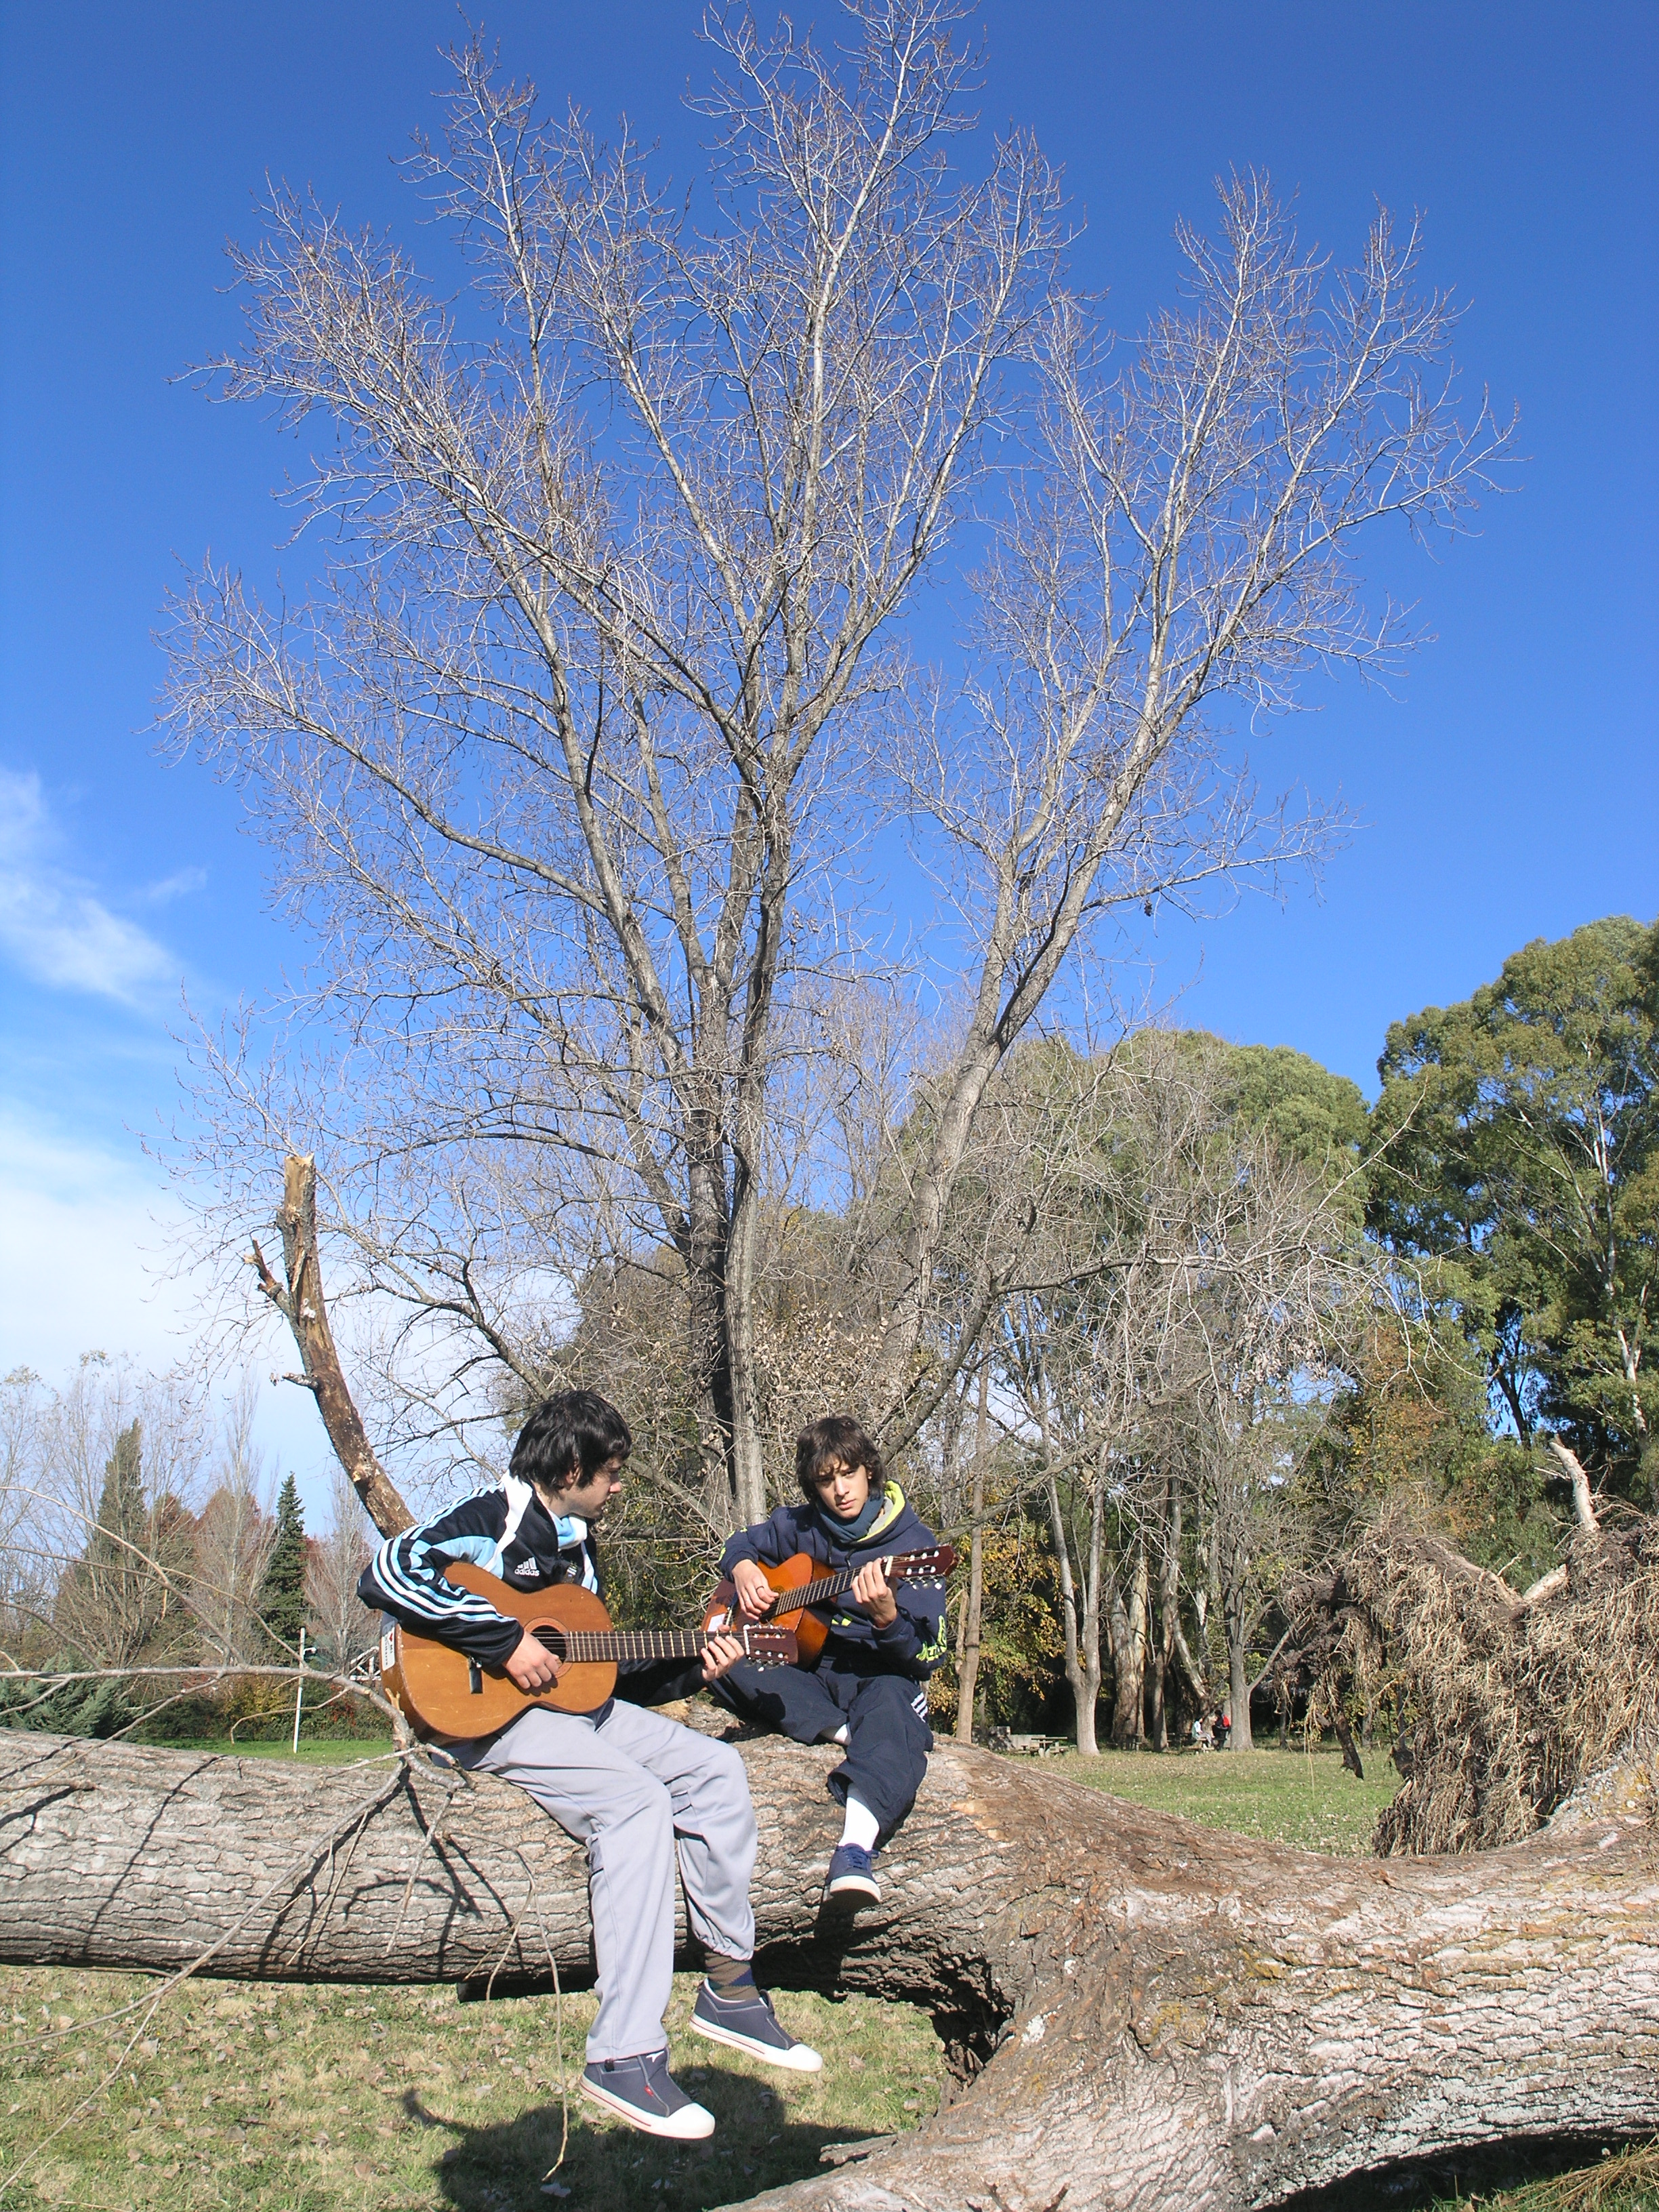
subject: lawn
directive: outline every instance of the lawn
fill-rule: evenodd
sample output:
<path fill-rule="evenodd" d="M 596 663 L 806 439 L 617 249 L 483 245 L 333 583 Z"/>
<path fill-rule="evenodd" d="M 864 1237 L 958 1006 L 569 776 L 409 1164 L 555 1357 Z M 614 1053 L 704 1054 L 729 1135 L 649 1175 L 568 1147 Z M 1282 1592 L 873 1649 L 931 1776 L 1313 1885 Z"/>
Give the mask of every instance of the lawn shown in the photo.
<path fill-rule="evenodd" d="M 1205 1825 L 1334 1854 L 1362 1854 L 1369 1850 L 1376 1816 L 1399 1788 L 1399 1778 L 1384 1754 L 1367 1763 L 1367 1778 L 1361 1783 L 1344 1768 L 1337 1751 L 1294 1749 L 1248 1753 L 1104 1753 L 1091 1759 L 1065 1753 L 1041 1761 L 1042 1770 Z"/>
<path fill-rule="evenodd" d="M 939 2101 L 940 2050 L 927 2020 L 913 2008 L 789 1994 L 778 2001 L 791 2029 L 834 2056 L 820 2076 L 776 2074 L 685 2031 L 696 1978 L 679 1977 L 670 2018 L 678 2077 L 717 2115 L 712 2141 L 679 2149 L 643 2137 L 572 2100 L 568 2150 L 550 2192 L 541 2187 L 559 2157 L 562 2123 L 556 2008 L 550 1999 L 461 2004 L 453 1989 L 410 1991 L 352 1987 L 191 1984 L 167 2001 L 122 2075 L 53 2142 L 5 2203 L 177 2212 L 221 2206 L 272 2212 L 493 2212 L 566 2201 L 574 2212 L 713 2207 L 817 2170 L 823 2146 L 911 2126 Z M 0 1972 L 0 1997 L 11 2018 L 0 2135 L 8 2171 L 96 2087 L 136 2025 L 132 2018 L 43 2045 L 41 2036 L 141 1996 L 148 1984 L 137 1977 L 11 1970 Z M 595 2001 L 586 1994 L 564 1999 L 564 2064 L 574 2078 Z"/>
<path fill-rule="evenodd" d="M 392 1738 L 307 1738 L 302 1735 L 296 1753 L 290 1749 L 291 1740 L 202 1739 L 167 1747 L 203 1753 L 278 1759 L 302 1764 L 343 1765 L 388 1753 L 392 1747 Z"/>
<path fill-rule="evenodd" d="M 563 2000 L 562 2056 L 554 2002 L 544 1998 L 461 2004 L 453 1990 L 191 1983 L 167 1999 L 113 2083 L 99 2087 L 142 2015 L 99 2026 L 96 2016 L 142 1996 L 151 1985 L 140 1977 L 0 1969 L 0 2180 L 32 2152 L 39 2158 L 3 2197 L 6 2212 L 52 2205 L 122 2212 L 507 2212 L 547 2205 L 574 2212 L 702 2211 L 820 2170 L 823 2147 L 911 2126 L 936 2106 L 944 2084 L 940 2048 L 926 2016 L 908 2007 L 791 1994 L 779 1998 L 787 2024 L 826 2054 L 821 2076 L 781 2075 L 696 2039 L 685 2028 L 696 1979 L 678 1978 L 670 2020 L 677 2073 L 720 2123 L 712 2142 L 677 2149 L 638 2136 L 573 2100 L 562 2164 L 560 2076 L 577 2073 L 594 2000 L 581 1994 Z M 1393 1782 L 1389 1769 L 1358 1784 L 1331 1753 L 1061 1756 L 1040 1768 L 1213 1826 L 1334 1851 L 1361 1851 Z M 1659 2153 L 1647 2152 L 1493 2197 L 1458 2198 L 1510 2212 L 1659 2212 Z M 300 1758 L 332 1763 L 375 1754 L 374 1742 L 302 1741 Z M 240 1755 L 290 1757 L 286 1745 L 237 1744 Z"/>

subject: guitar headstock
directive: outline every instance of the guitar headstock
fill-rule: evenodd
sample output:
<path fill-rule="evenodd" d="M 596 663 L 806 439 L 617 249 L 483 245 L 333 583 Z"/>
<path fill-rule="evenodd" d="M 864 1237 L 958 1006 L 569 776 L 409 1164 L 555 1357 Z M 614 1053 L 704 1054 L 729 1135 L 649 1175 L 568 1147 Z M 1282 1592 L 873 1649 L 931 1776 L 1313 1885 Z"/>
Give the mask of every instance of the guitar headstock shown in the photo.
<path fill-rule="evenodd" d="M 942 1582 L 954 1569 L 957 1555 L 951 1544 L 942 1544 L 933 1547 L 904 1555 L 894 1564 L 902 1571 L 903 1580 L 913 1583 Z"/>
<path fill-rule="evenodd" d="M 748 1656 L 762 1666 L 790 1666 L 796 1663 L 799 1654 L 798 1638 L 793 1630 L 762 1622 L 732 1629 L 726 1632 L 737 1634 L 744 1644 Z"/>

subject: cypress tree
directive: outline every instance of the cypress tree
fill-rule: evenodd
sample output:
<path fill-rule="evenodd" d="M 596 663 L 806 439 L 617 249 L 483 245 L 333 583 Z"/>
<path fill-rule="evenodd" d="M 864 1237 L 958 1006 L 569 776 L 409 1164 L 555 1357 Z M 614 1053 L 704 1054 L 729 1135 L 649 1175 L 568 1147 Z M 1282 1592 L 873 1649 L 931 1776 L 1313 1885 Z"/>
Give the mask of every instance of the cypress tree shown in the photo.
<path fill-rule="evenodd" d="M 88 1565 L 97 1570 L 115 1571 L 123 1587 L 137 1565 L 130 1546 L 142 1546 L 145 1531 L 145 1512 L 143 1486 L 140 1425 L 137 1419 L 117 1435 L 112 1456 L 107 1460 L 98 1511 L 98 1525 L 90 1534 L 87 1552 Z"/>
<path fill-rule="evenodd" d="M 307 1622 L 305 1584 L 306 1540 L 302 1510 L 294 1475 L 289 1472 L 282 1486 L 277 1501 L 276 1535 L 261 1587 L 259 1613 L 269 1637 L 283 1656 L 296 1655 L 301 1631 Z"/>

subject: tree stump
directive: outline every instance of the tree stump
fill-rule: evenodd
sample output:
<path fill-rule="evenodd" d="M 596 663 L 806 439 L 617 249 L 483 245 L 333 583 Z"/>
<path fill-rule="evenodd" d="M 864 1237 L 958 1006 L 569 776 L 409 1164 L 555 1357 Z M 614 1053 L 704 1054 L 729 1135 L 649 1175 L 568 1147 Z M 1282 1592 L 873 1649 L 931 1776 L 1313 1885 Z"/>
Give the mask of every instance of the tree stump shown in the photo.
<path fill-rule="evenodd" d="M 933 2120 L 827 2173 L 752 2201 L 795 2212 L 1232 2212 L 1271 2205 L 1382 2166 L 1523 2137 L 1605 2137 L 1659 2128 L 1659 1760 L 1633 1758 L 1577 1793 L 1543 1832 L 1495 1852 L 1431 1860 L 1335 1860 L 1206 1830 L 953 1743 L 937 1750 L 916 1808 L 883 1858 L 884 1903 L 854 1917 L 821 1911 L 817 1882 L 837 1827 L 823 1778 L 839 1753 L 763 1737 L 742 1743 L 762 1827 L 756 1890 L 763 1979 L 775 1986 L 852 1990 L 926 2007 L 946 2042 L 955 2090 Z M 331 1771 L 0 1731 L 0 1956 L 13 1963 L 175 1972 L 198 1959 L 214 1976 L 550 1986 L 550 1959 L 569 1986 L 592 1974 L 582 1854 L 519 1792 L 403 1758 Z"/>

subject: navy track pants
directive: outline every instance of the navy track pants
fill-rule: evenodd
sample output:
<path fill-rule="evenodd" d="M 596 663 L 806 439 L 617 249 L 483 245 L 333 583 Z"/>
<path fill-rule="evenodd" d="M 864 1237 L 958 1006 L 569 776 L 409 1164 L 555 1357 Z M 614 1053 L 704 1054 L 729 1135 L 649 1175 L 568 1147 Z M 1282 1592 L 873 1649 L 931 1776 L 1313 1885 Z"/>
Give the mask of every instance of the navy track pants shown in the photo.
<path fill-rule="evenodd" d="M 877 1818 L 884 1841 L 908 1812 L 921 1784 L 933 1738 L 926 1721 L 926 1685 L 894 1673 L 867 1671 L 840 1663 L 827 1651 L 815 1670 L 760 1667 L 750 1660 L 741 1661 L 714 1686 L 713 1694 L 747 1721 L 807 1743 L 830 1739 L 844 1723 L 848 1729 L 846 1758 L 827 1778 L 827 1788 L 838 1802 L 854 1793 Z"/>

